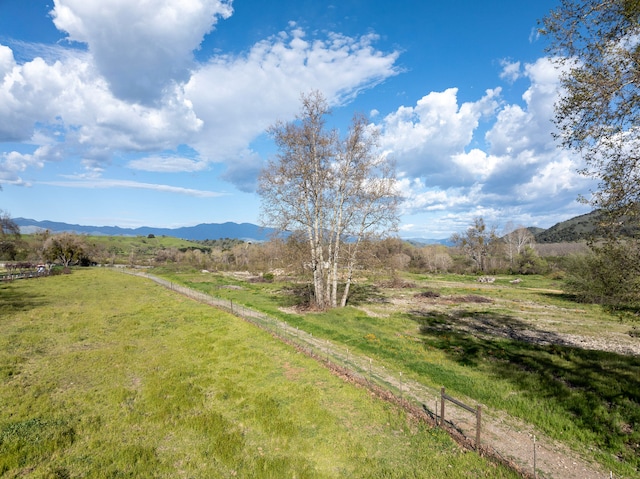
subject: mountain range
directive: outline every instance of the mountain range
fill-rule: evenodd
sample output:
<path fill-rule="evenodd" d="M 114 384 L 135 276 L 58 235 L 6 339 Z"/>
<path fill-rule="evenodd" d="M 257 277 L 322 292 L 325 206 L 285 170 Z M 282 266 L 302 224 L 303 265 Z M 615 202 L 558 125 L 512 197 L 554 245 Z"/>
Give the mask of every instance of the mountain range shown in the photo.
<path fill-rule="evenodd" d="M 20 227 L 21 233 L 28 234 L 43 230 L 48 230 L 55 233 L 68 232 L 79 234 L 102 236 L 147 236 L 151 235 L 158 236 L 170 236 L 188 240 L 213 240 L 226 238 L 239 239 L 247 241 L 265 241 L 274 233 L 274 229 L 261 227 L 250 223 L 233 223 L 235 222 L 200 224 L 188 227 L 172 228 L 140 227 L 136 228 L 124 228 L 116 226 L 88 226 L 49 221 L 40 221 L 23 218 L 13 218 L 14 222 Z"/>
<path fill-rule="evenodd" d="M 15 223 L 19 226 L 22 233 L 27 234 L 43 230 L 48 230 L 52 232 L 70 232 L 89 235 L 122 236 L 168 236 L 197 241 L 229 238 L 250 241 L 266 241 L 275 233 L 275 229 L 262 227 L 249 223 L 206 223 L 188 227 L 172 228 L 141 227 L 137 228 L 124 228 L 116 226 L 87 226 L 49 221 L 40 221 L 23 218 L 14 218 Z M 535 228 L 529 228 L 537 243 L 571 242 L 585 240 L 594 235 L 601 215 L 597 210 L 559 223 L 547 229 Z M 416 244 L 438 244 L 451 245 L 450 239 L 435 239 L 414 238 L 406 240 Z"/>
<path fill-rule="evenodd" d="M 29 234 L 45 230 L 55 233 L 67 232 L 79 234 L 102 236 L 148 236 L 152 234 L 156 236 L 169 236 L 192 241 L 214 240 L 227 238 L 258 242 L 267 240 L 276 233 L 275 229 L 262 227 L 254 224 L 229 222 L 223 223 L 207 223 L 189 227 L 171 228 L 144 227 L 134 228 L 126 228 L 115 226 L 90 226 L 50 221 L 41 221 L 19 217 L 12 220 L 20 227 L 21 234 Z M 418 244 L 438 244 L 451 245 L 449 239 L 431 239 L 418 238 L 406 240 Z"/>

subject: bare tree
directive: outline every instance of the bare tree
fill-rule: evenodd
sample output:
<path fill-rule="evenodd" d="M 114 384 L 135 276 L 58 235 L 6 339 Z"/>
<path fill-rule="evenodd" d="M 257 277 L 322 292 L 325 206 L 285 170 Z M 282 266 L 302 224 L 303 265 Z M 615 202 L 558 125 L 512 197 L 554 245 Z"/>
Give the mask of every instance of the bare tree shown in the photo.
<path fill-rule="evenodd" d="M 453 261 L 446 246 L 442 245 L 428 245 L 420 249 L 427 271 L 434 273 L 445 272 L 451 268 Z"/>
<path fill-rule="evenodd" d="M 451 241 L 467 255 L 472 261 L 477 271 L 486 271 L 488 264 L 488 260 L 495 252 L 498 246 L 498 238 L 495 227 L 488 228 L 482 217 L 476 217 L 473 224 L 469 227 L 465 233 L 456 233 L 451 237 Z"/>
<path fill-rule="evenodd" d="M 504 244 L 505 242 L 507 256 L 509 260 L 510 266 L 513 266 L 517 256 L 523 253 L 525 247 L 533 248 L 535 243 L 535 239 L 532 233 L 524 226 L 518 226 L 514 228 L 512 224 L 508 224 L 504 230 L 508 232 L 503 236 Z"/>
<path fill-rule="evenodd" d="M 355 115 L 345 139 L 341 139 L 337 131 L 325 129 L 325 118 L 330 112 L 326 99 L 320 92 L 316 91 L 301 96 L 302 108 L 296 122 L 274 124 L 269 130 L 278 148 L 278 153 L 261 172 L 258 191 L 262 199 L 263 223 L 281 230 L 303 231 L 308 246 L 309 266 L 312 272 L 315 305 L 322 309 L 338 306 L 338 280 L 344 278 L 344 290 L 339 303 L 342 307 L 346 304 L 362 240 L 375 234 L 382 234 L 396 228 L 399 196 L 397 192 L 394 167 L 377 149 L 378 133 L 367 124 L 366 117 Z"/>

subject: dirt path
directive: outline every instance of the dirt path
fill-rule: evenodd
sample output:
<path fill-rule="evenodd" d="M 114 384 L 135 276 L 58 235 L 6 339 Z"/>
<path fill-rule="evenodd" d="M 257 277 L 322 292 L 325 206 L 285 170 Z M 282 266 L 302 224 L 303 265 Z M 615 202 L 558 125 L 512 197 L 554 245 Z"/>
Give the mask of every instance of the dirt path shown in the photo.
<path fill-rule="evenodd" d="M 549 438 L 533 427 L 503 413 L 482 408 L 481 446 L 483 451 L 516 466 L 517 470 L 527 477 L 535 477 L 553 479 L 604 479 L 610 477 L 610 473 L 597 464 L 589 461 L 567 447 Z M 401 391 L 401 396 L 409 402 L 421 404 L 428 415 L 435 419 L 440 415 L 440 392 L 415 381 L 399 380 L 401 376 L 397 373 L 375 364 L 368 358 L 345 353 L 344 349 L 325 340 L 316 338 L 284 323 L 279 323 L 279 327 L 285 335 L 294 336 L 312 346 L 316 358 L 335 362 L 352 366 L 352 373 L 366 381 L 368 376 L 375 380 L 376 384 L 385 383 Z M 458 432 L 468 439 L 465 443 L 472 443 L 476 435 L 476 416 L 447 401 L 445 415 L 446 422 L 452 433 Z"/>
<path fill-rule="evenodd" d="M 345 371 L 348 376 L 359 379 L 362 384 L 375 384 L 375 388 L 386 387 L 397 390 L 386 395 L 395 398 L 400 390 L 400 403 L 421 405 L 426 414 L 435 419 L 439 416 L 440 392 L 415 381 L 403 380 L 401 374 L 374 363 L 370 358 L 354 354 L 344 347 L 316 337 L 262 313 L 183 287 L 144 273 L 136 273 L 191 298 L 231 312 L 267 330 L 317 359 L 331 365 L 333 369 Z M 493 411 L 482 407 L 482 420 L 481 445 L 483 451 L 516 466 L 517 470 L 525 477 L 534 477 L 550 479 L 610 479 L 610 472 L 582 457 L 574 451 L 542 434 L 533 427 L 500 411 Z M 476 433 L 476 419 L 474 415 L 447 401 L 445 415 L 447 427 L 454 436 L 469 438 L 461 442 L 472 446 Z"/>

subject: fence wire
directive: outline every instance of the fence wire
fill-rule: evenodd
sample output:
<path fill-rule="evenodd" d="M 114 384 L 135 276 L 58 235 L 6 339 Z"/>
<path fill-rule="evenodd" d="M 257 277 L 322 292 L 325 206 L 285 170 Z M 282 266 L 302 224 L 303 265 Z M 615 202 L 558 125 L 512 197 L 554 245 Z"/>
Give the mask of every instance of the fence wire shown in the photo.
<path fill-rule="evenodd" d="M 394 372 L 370 358 L 356 354 L 346 346 L 333 343 L 331 341 L 313 336 L 313 335 L 265 313 L 251 309 L 239 303 L 235 303 L 231 300 L 216 297 L 172 282 L 144 272 L 128 272 L 132 274 L 144 277 L 194 300 L 207 304 L 228 312 L 256 325 L 312 356 L 329 362 L 338 368 L 351 372 L 356 379 L 363 380 L 384 388 L 405 399 L 411 399 L 422 402 L 425 397 L 438 397 L 440 391 L 403 378 L 402 373 Z"/>
<path fill-rule="evenodd" d="M 537 478 L 541 472 L 536 467 L 536 451 L 543 449 L 553 451 L 539 442 L 533 442 L 531 458 L 525 461 L 529 463 L 525 468 L 520 462 L 515 462 L 486 442 L 479 445 L 475 444 L 476 426 L 475 417 L 466 418 L 458 414 L 455 419 L 447 419 L 445 423 L 439 422 L 438 407 L 442 391 L 404 377 L 401 372 L 394 371 L 368 357 L 357 354 L 342 344 L 336 344 L 313 335 L 265 313 L 254 310 L 231 300 L 215 297 L 144 272 L 124 270 L 128 274 L 144 277 L 192 299 L 228 312 L 257 326 L 311 356 L 324 362 L 331 368 L 346 375 L 352 380 L 373 390 L 381 396 L 402 406 L 414 415 L 421 417 L 430 423 L 444 428 L 460 444 L 508 466 L 526 478 Z M 611 473 L 605 477 L 611 479 L 615 476 Z"/>

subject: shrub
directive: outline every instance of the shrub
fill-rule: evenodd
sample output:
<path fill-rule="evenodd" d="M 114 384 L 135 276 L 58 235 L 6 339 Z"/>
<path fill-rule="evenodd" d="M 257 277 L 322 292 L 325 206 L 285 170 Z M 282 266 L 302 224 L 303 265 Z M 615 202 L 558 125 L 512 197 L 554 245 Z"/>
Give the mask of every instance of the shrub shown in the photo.
<path fill-rule="evenodd" d="M 521 253 L 516 258 L 514 272 L 520 274 L 545 274 L 549 272 L 550 268 L 546 260 L 540 257 L 534 249 L 530 247 L 525 247 Z"/>
<path fill-rule="evenodd" d="M 581 301 L 601 304 L 612 309 L 640 309 L 640 257 L 638 253 L 638 244 L 618 243 L 611 242 L 600 246 L 592 246 L 591 252 L 585 255 L 575 256 L 568 265 L 568 276 L 566 282 L 568 291 L 574 294 Z"/>

